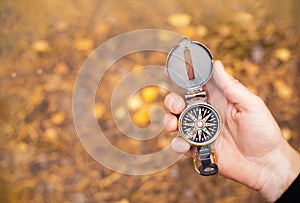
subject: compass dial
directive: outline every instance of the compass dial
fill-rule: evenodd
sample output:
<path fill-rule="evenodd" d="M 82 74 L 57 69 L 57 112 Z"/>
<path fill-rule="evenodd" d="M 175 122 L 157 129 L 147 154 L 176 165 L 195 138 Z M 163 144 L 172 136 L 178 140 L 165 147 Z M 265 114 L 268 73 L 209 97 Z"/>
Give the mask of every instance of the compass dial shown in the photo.
<path fill-rule="evenodd" d="M 194 145 L 200 146 L 210 144 L 216 139 L 220 132 L 221 128 L 221 118 L 218 112 L 210 105 L 206 103 L 196 103 L 192 105 L 187 107 L 182 113 L 179 118 L 179 130 L 185 140 Z"/>

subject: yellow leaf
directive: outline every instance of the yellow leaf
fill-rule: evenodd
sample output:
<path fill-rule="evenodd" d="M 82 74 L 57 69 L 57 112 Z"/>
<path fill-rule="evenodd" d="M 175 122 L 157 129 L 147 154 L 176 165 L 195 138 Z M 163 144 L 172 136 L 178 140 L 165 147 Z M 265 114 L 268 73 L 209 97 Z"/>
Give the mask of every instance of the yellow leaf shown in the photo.
<path fill-rule="evenodd" d="M 102 35 L 109 32 L 110 31 L 110 27 L 106 24 L 101 24 L 97 25 L 95 29 L 96 33 L 102 34 Z"/>
<path fill-rule="evenodd" d="M 274 85 L 278 95 L 281 99 L 291 99 L 293 95 L 293 89 L 287 84 L 283 81 L 282 80 L 278 80 L 274 82 Z"/>
<path fill-rule="evenodd" d="M 64 112 L 58 112 L 54 114 L 51 116 L 51 119 L 52 123 L 57 124 L 57 125 L 62 123 L 64 121 L 65 117 L 65 116 Z"/>
<path fill-rule="evenodd" d="M 192 18 L 188 14 L 182 13 L 173 13 L 175 14 L 171 14 L 168 18 L 168 23 L 173 26 L 176 27 L 185 27 L 190 25 Z"/>
<path fill-rule="evenodd" d="M 116 203 L 130 203 L 129 200 L 125 199 L 121 199 L 121 200 Z"/>
<path fill-rule="evenodd" d="M 58 134 L 56 129 L 52 127 L 51 128 L 47 128 L 45 132 L 45 139 L 49 141 L 56 141 L 58 137 Z"/>
<path fill-rule="evenodd" d="M 92 50 L 94 42 L 92 41 L 94 40 L 88 39 L 81 39 L 77 41 L 76 40 L 75 47 L 76 49 L 80 51 L 88 51 Z"/>
<path fill-rule="evenodd" d="M 202 25 L 200 25 L 196 27 L 195 31 L 196 35 L 200 36 L 201 37 L 205 37 L 207 35 L 208 31 L 207 27 Z"/>
<path fill-rule="evenodd" d="M 139 95 L 134 95 L 129 101 L 129 109 L 134 111 L 140 109 L 143 104 L 143 103 Z"/>
<path fill-rule="evenodd" d="M 149 113 L 147 109 L 143 109 L 135 113 L 133 117 L 133 121 L 137 126 L 142 127 L 146 127 L 144 126 L 148 125 L 149 119 Z"/>
<path fill-rule="evenodd" d="M 98 118 L 98 119 L 102 117 L 103 116 L 105 112 L 105 108 L 104 105 L 100 104 L 96 104 L 95 107 L 94 111 L 95 113 L 96 118 Z"/>
<path fill-rule="evenodd" d="M 154 87 L 146 87 L 144 88 L 143 88 L 141 93 L 142 95 L 143 100 L 147 102 L 152 102 L 157 98 L 158 94 L 158 88 Z"/>
<path fill-rule="evenodd" d="M 14 148 L 16 152 L 26 152 L 29 148 L 28 144 L 24 143 L 26 142 L 22 142 L 20 143 L 15 145 Z"/>
<path fill-rule="evenodd" d="M 229 26 L 225 25 L 223 25 L 219 27 L 218 31 L 221 36 L 226 37 L 230 35 L 231 34 L 231 30 Z"/>
<path fill-rule="evenodd" d="M 276 49 L 274 53 L 275 57 L 283 62 L 286 62 L 290 60 L 291 54 L 291 53 L 288 49 L 284 48 L 278 48 L 280 49 Z"/>
<path fill-rule="evenodd" d="M 189 27 L 185 27 L 180 29 L 180 33 L 184 36 L 188 38 L 193 38 L 195 34 L 195 28 L 191 26 L 187 26 Z"/>
<path fill-rule="evenodd" d="M 61 32 L 65 31 L 68 27 L 68 22 L 66 21 L 60 21 L 56 23 L 55 26 L 56 30 L 60 32 Z"/>
<path fill-rule="evenodd" d="M 58 63 L 55 67 L 54 70 L 54 71 L 56 74 L 60 74 L 65 75 L 69 72 L 69 69 L 67 64 L 63 62 Z"/>
<path fill-rule="evenodd" d="M 37 52 L 45 52 L 49 50 L 50 48 L 49 43 L 45 40 L 39 40 L 35 42 L 32 44 L 33 51 L 34 50 Z"/>
<path fill-rule="evenodd" d="M 242 24 L 248 24 L 252 23 L 254 18 L 252 14 L 245 12 L 240 12 L 236 14 L 235 15 L 235 20 L 238 22 Z"/>

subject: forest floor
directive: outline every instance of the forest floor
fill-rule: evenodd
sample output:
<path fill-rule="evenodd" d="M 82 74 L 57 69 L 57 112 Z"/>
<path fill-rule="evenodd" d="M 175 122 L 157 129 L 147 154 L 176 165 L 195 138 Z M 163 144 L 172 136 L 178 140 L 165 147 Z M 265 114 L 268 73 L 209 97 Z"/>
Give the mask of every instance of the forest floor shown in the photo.
<path fill-rule="evenodd" d="M 243 202 L 264 202 L 263 198 L 255 191 L 218 175 L 214 177 L 201 177 L 194 171 L 191 158 L 183 157 L 169 168 L 153 174 L 138 176 L 124 175 L 108 169 L 92 158 L 83 146 L 78 137 L 74 126 L 72 110 L 72 98 L 76 77 L 82 65 L 90 53 L 104 42 L 115 36 L 131 31 L 148 28 L 169 30 L 205 44 L 211 51 L 215 59 L 222 60 L 227 71 L 264 100 L 279 124 L 285 137 L 294 148 L 300 151 L 300 69 L 300 40 L 297 7 L 297 1 L 267 1 L 231 0 L 223 4 L 216 0 L 208 1 L 158 1 L 121 0 L 105 1 L 88 0 L 84 1 L 67 1 L 1 0 L 0 6 L 0 202 L 116 202 L 120 203 L 137 202 L 210 202 L 218 203 Z M 163 130 L 160 135 L 148 141 L 138 141 L 127 137 L 116 127 L 111 110 L 111 93 L 125 75 L 136 68 L 145 65 L 154 64 L 164 66 L 167 55 L 153 52 L 132 53 L 119 60 L 105 74 L 96 95 L 95 113 L 100 127 L 115 146 L 128 153 L 137 154 L 154 152 L 168 146 L 175 134 L 169 134 Z M 149 125 L 149 109 L 153 106 L 163 107 L 163 100 L 168 91 L 152 86 L 138 90 L 129 106 L 131 118 L 136 126 L 144 128 Z M 120 111 L 115 113 L 121 117 L 124 112 Z"/>

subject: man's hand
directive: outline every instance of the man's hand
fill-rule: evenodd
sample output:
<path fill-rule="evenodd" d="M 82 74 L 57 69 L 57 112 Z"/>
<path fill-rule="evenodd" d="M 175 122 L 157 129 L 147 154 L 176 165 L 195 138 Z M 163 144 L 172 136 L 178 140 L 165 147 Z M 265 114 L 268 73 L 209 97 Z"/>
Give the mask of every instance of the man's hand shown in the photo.
<path fill-rule="evenodd" d="M 283 137 L 280 129 L 269 110 L 261 99 L 252 93 L 243 85 L 225 72 L 224 67 L 218 60 L 214 65 L 215 84 L 211 84 L 209 95 L 210 99 L 215 107 L 225 105 L 224 120 L 225 120 L 221 135 L 215 142 L 213 146 L 217 154 L 218 161 L 219 173 L 226 177 L 230 178 L 246 185 L 258 191 L 269 201 L 274 201 L 280 197 L 283 193 L 295 179 L 300 171 L 300 158 L 299 153 L 292 148 Z M 165 115 L 165 128 L 169 131 L 176 131 L 178 122 L 177 117 L 173 114 L 180 114 L 185 107 L 185 102 L 181 97 L 171 92 L 165 99 L 165 105 L 171 113 Z M 193 153 L 190 145 L 179 136 L 172 141 L 172 146 L 175 151 L 191 155 Z M 226 104 L 217 103 L 223 101 L 213 98 L 220 98 L 225 93 Z"/>

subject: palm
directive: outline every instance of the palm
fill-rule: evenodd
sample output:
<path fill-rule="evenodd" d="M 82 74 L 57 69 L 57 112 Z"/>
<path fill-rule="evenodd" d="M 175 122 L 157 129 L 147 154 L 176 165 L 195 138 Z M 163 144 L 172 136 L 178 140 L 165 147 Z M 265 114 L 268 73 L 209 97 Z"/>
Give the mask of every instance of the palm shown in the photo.
<path fill-rule="evenodd" d="M 279 127 L 266 106 L 261 99 L 250 92 L 240 83 L 226 73 L 223 66 L 220 62 L 216 62 L 212 80 L 210 80 L 205 88 L 208 93 L 208 102 L 218 110 L 224 120 L 222 132 L 215 142 L 211 144 L 215 150 L 218 161 L 219 173 L 227 177 L 237 181 L 257 190 L 268 200 L 272 201 L 276 200 L 298 175 L 300 170 L 300 158 L 299 153 L 289 146 L 287 142 L 282 135 Z M 166 106 L 172 114 L 166 114 L 166 128 L 169 132 L 177 130 L 178 119 L 174 114 L 180 114 L 185 107 L 183 98 L 171 94 L 166 97 L 165 102 Z M 173 149 L 178 152 L 186 152 L 190 155 L 194 154 L 194 149 L 180 137 L 176 137 L 172 142 Z"/>
<path fill-rule="evenodd" d="M 252 172 L 256 171 L 259 173 L 261 164 L 281 141 L 283 139 L 280 134 L 280 130 L 268 109 L 258 97 L 253 94 L 251 98 L 251 105 L 246 107 L 237 103 L 234 103 L 226 97 L 224 97 L 226 101 L 220 103 L 221 100 L 215 98 L 221 98 L 224 93 L 216 86 L 209 86 L 212 84 L 208 84 L 208 89 L 213 88 L 209 91 L 212 92 L 209 100 L 214 101 L 212 104 L 217 107 L 223 109 L 223 117 L 226 117 L 221 135 L 214 144 L 218 159 L 219 170 L 221 174 L 235 180 L 240 179 L 238 180 L 248 185 L 252 185 L 254 188 L 257 183 L 257 176 L 253 177 L 248 174 L 258 174 Z M 245 179 L 241 181 L 241 177 Z"/>

